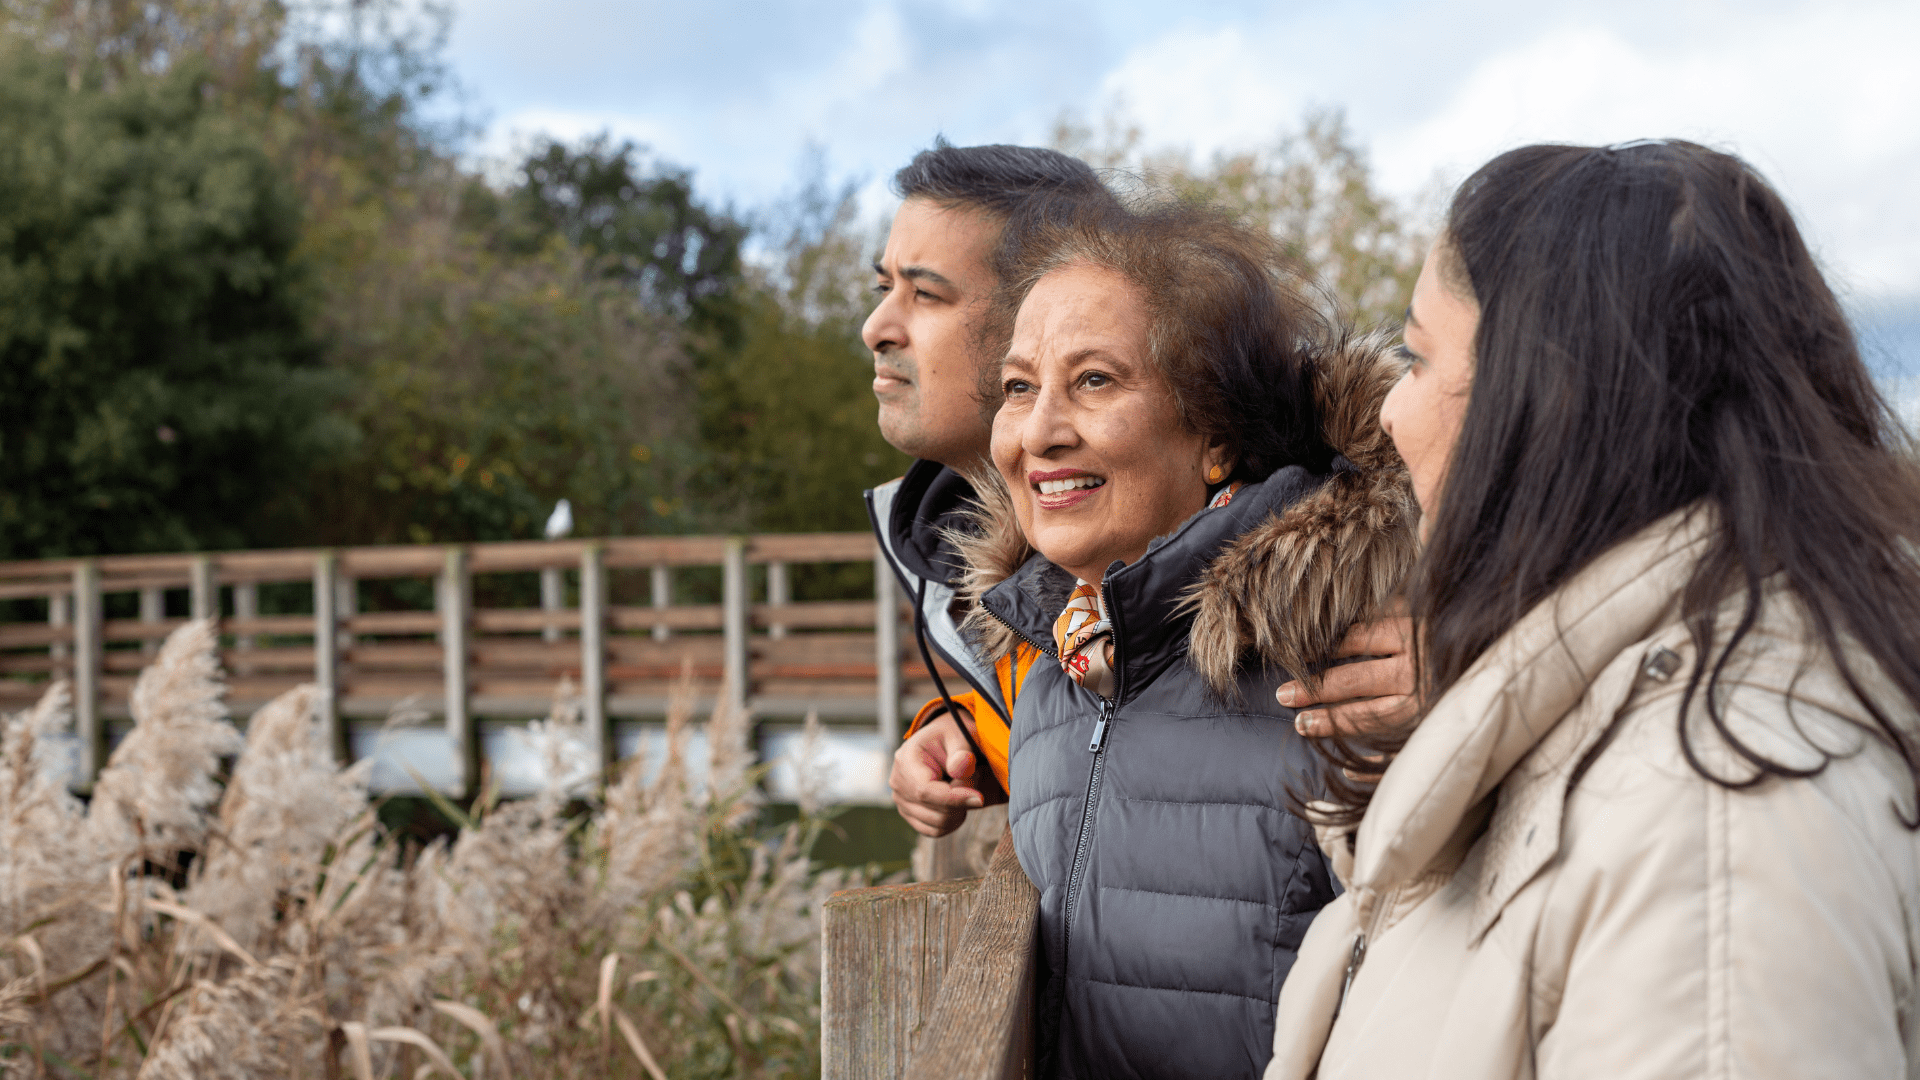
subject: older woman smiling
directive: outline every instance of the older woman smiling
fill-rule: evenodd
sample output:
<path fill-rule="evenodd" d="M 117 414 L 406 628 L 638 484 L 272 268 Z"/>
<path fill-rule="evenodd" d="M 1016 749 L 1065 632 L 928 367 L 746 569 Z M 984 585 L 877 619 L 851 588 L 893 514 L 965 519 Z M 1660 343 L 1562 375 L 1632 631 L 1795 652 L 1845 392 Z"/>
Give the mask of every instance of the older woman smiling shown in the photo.
<path fill-rule="evenodd" d="M 1411 500 L 1400 463 L 1377 425 L 1378 405 L 1399 370 L 1375 345 L 1339 341 L 1296 291 L 1289 270 L 1266 239 L 1192 207 L 1166 207 L 1037 226 L 995 304 L 1009 332 L 978 535 L 957 539 L 969 563 L 975 608 L 968 624 L 988 654 L 1001 655 L 1013 706 L 1009 808 L 1020 862 L 1040 891 L 1046 970 L 1038 1025 L 1044 1076 L 1257 1076 L 1271 1052 L 1272 1006 L 1309 919 L 1333 896 L 1333 883 L 1307 825 L 1288 808 L 1309 790 L 1313 758 L 1273 691 L 1284 680 L 1317 677 L 1350 627 L 1383 611 L 1412 557 Z"/>

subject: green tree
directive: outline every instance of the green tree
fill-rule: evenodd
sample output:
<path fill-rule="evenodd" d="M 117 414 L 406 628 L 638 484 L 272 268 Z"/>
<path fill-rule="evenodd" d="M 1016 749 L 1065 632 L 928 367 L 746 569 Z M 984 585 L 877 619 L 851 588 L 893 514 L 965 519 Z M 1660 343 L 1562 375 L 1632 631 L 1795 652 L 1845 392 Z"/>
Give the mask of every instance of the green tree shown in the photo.
<path fill-rule="evenodd" d="M 1065 116 L 1055 125 L 1054 144 L 1104 168 L 1138 172 L 1149 186 L 1225 207 L 1278 238 L 1329 298 L 1334 311 L 1364 327 L 1400 322 L 1431 238 L 1413 223 L 1414 213 L 1375 188 L 1369 164 L 1339 110 L 1310 110 L 1298 131 L 1284 133 L 1263 149 L 1217 154 L 1203 165 L 1178 151 L 1145 151 L 1140 131 L 1117 107 L 1104 116 L 1101 132 Z"/>
<path fill-rule="evenodd" d="M 884 441 L 877 428 L 871 356 L 860 340 L 860 328 L 871 305 L 866 285 L 874 238 L 857 227 L 857 203 L 850 188 L 833 194 L 818 173 L 761 228 L 779 242 L 751 272 L 739 298 L 739 334 L 727 347 L 708 350 L 697 358 L 699 429 L 705 464 L 702 486 L 726 527 L 770 531 L 857 530 L 867 527 L 860 490 L 899 475 L 910 461 Z"/>
<path fill-rule="evenodd" d="M 218 108 L 203 64 L 186 61 L 159 75 L 126 69 L 108 84 L 105 67 L 82 68 L 10 40 L 0 60 L 0 297 L 0 550 L 15 558 L 114 551 L 242 546 L 255 536 L 268 503 L 342 445 L 350 433 L 327 413 L 342 389 L 305 326 L 307 293 L 293 256 L 301 228 L 296 195 L 255 129 Z"/>

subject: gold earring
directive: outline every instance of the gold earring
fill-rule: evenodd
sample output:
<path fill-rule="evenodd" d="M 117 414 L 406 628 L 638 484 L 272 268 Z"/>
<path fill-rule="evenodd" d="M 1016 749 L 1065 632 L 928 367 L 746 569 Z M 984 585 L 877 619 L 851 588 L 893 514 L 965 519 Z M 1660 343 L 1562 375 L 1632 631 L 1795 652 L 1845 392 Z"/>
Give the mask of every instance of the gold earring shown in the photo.
<path fill-rule="evenodd" d="M 1222 466 L 1215 464 L 1208 473 L 1207 478 L 1209 483 L 1218 483 L 1225 476 L 1225 471 Z"/>

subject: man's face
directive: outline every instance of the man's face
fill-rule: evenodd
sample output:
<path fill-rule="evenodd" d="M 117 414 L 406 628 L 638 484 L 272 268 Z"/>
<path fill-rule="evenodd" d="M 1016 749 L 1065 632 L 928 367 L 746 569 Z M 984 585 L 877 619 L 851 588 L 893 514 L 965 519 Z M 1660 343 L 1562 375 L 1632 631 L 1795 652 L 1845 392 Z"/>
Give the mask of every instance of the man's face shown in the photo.
<path fill-rule="evenodd" d="M 907 454 L 955 467 L 969 466 L 987 455 L 991 429 L 976 396 L 981 362 L 972 349 L 975 326 L 985 312 L 995 283 L 987 262 L 1001 225 L 992 218 L 972 209 L 949 209 L 918 198 L 906 200 L 895 216 L 884 252 L 874 266 L 879 303 L 863 327 L 863 340 L 873 352 L 880 430 L 889 443 Z"/>

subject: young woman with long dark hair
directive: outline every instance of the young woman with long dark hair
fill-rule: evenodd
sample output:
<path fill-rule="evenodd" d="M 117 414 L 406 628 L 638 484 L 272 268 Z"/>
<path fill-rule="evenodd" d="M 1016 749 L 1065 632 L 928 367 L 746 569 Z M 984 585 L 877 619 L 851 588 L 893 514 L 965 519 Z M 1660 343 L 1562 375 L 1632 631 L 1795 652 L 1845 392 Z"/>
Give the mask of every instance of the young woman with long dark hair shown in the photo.
<path fill-rule="evenodd" d="M 1270 1077 L 1920 1077 L 1920 838 L 1920 563 L 1920 478 L 1904 435 L 1870 379 L 1846 319 L 1779 196 L 1740 159 L 1684 142 L 1650 141 L 1605 148 L 1532 146 L 1497 157 L 1462 185 L 1416 289 L 1404 336 L 1410 366 L 1381 415 L 1410 470 L 1423 515 L 1423 551 L 1409 591 L 1424 712 L 1408 730 L 1328 746 L 1322 840 L 1349 890 L 1317 919 L 1282 994 Z"/>

